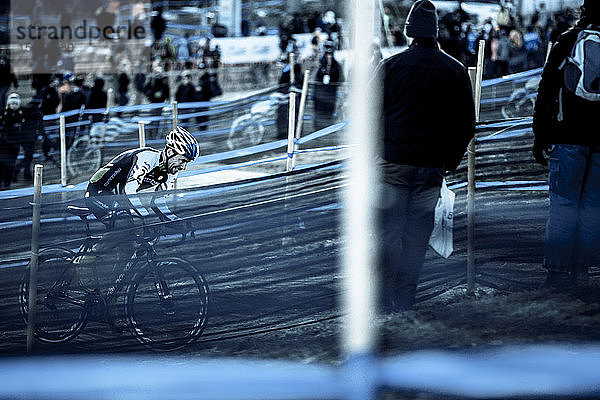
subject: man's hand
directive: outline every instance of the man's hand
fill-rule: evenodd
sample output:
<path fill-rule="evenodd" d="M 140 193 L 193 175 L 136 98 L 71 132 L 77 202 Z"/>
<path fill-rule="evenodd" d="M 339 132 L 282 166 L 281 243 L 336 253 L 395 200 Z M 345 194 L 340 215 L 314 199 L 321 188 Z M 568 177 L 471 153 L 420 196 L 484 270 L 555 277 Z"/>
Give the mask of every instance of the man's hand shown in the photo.
<path fill-rule="evenodd" d="M 539 164 L 543 166 L 547 166 L 548 165 L 547 156 L 547 146 L 538 144 L 539 143 L 534 143 L 532 151 L 535 159 Z"/>

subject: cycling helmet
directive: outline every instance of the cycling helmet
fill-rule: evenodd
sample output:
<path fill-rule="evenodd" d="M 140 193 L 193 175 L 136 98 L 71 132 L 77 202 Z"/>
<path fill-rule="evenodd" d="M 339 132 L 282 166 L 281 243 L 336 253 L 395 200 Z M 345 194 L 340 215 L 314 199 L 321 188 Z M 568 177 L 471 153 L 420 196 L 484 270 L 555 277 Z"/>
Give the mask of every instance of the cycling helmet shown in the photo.
<path fill-rule="evenodd" d="M 166 135 L 167 146 L 175 150 L 179 154 L 184 155 L 189 161 L 193 161 L 198 157 L 199 153 L 199 144 L 197 140 L 193 135 L 183 128 L 178 126 Z"/>

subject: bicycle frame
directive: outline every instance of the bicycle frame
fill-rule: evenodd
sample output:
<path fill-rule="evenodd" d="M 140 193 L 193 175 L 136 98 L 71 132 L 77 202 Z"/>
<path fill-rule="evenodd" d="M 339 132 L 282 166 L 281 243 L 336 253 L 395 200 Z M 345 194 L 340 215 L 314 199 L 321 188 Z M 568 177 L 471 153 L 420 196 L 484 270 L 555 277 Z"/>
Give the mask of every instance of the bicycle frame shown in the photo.
<path fill-rule="evenodd" d="M 121 292 L 125 285 L 123 283 L 137 264 L 144 261 L 151 263 L 153 258 L 157 255 L 150 240 L 136 234 L 136 243 L 141 246 L 136 249 L 130 259 L 126 262 L 121 271 L 111 286 L 107 290 L 105 296 L 105 300 L 110 301 Z M 76 261 L 91 251 L 93 245 L 102 239 L 102 236 L 92 236 L 88 218 L 84 216 L 80 218 L 86 223 L 86 237 L 73 258 L 69 265 L 74 265 Z M 71 299 L 71 303 L 74 304 L 85 306 L 85 302 L 80 300 Z M 117 214 L 112 217 L 110 226 L 114 226 L 114 219 Z M 63 272 L 63 274 L 68 270 L 68 266 Z M 146 259 L 142 260 L 145 255 Z M 163 290 L 158 288 L 161 292 Z"/>

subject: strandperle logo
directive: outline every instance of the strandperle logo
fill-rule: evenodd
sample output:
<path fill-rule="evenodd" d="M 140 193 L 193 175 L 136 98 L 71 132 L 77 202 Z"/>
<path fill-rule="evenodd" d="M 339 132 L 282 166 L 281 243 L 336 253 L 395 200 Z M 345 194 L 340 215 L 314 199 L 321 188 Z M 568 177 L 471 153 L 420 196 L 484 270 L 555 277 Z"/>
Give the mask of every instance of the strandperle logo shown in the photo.
<path fill-rule="evenodd" d="M 88 40 L 90 43 L 101 38 L 112 40 L 136 40 L 146 39 L 146 30 L 144 26 L 139 25 L 133 26 L 130 21 L 125 25 L 101 27 L 93 24 L 88 24 L 87 20 L 83 20 L 81 24 L 74 27 L 70 26 L 48 25 L 27 25 L 15 26 L 16 33 L 15 38 L 18 40 L 42 40 L 46 39 L 53 40 Z"/>

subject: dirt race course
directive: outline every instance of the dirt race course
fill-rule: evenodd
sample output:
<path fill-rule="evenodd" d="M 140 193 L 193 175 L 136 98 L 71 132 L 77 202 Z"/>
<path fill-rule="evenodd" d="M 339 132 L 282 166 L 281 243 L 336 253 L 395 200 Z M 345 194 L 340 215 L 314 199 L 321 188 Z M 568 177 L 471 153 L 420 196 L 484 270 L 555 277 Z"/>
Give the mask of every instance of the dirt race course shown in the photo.
<path fill-rule="evenodd" d="M 283 207 L 250 211 L 225 218 L 227 222 L 237 226 L 223 233 L 210 230 L 211 219 L 203 219 L 204 232 L 197 233 L 195 239 L 166 241 L 158 250 L 161 255 L 183 255 L 200 266 L 211 288 L 211 307 L 206 330 L 198 342 L 175 352 L 184 356 L 221 357 L 226 356 L 286 359 L 337 364 L 343 360 L 340 343 L 342 317 L 339 305 L 340 284 L 339 257 L 344 245 L 340 238 L 338 186 L 345 181 L 338 172 L 319 173 L 309 180 L 314 187 L 333 189 L 309 207 L 298 207 L 300 214 L 279 213 Z M 429 251 L 422 276 L 415 310 L 375 318 L 379 330 L 378 351 L 383 355 L 423 349 L 461 349 L 494 347 L 512 344 L 565 343 L 588 343 L 600 340 L 600 269 L 592 266 L 589 284 L 566 293 L 555 293 L 539 289 L 546 273 L 541 267 L 547 206 L 547 191 L 515 186 L 510 190 L 498 186 L 477 190 L 475 244 L 477 285 L 474 295 L 466 295 L 466 188 L 455 188 L 454 253 L 446 260 Z M 483 181 L 510 180 L 545 180 L 545 171 L 538 168 L 529 157 L 530 138 L 508 141 L 508 150 L 501 150 L 506 143 L 492 142 L 478 147 L 479 179 Z M 74 341 L 56 345 L 36 345 L 35 354 L 148 353 L 130 334 L 112 333 L 104 323 L 92 322 Z M 25 354 L 26 332 L 17 304 L 17 289 L 24 267 L 0 268 L 0 351 L 6 355 Z M 291 241 L 283 241 L 278 218 L 302 220 Z M 6 240 L 26 240 L 25 230 L 12 231 Z M 241 199 L 212 200 L 206 207 L 228 206 L 227 201 L 245 201 Z M 464 180 L 464 167 L 449 178 L 451 182 Z M 304 181 L 301 190 L 308 190 Z"/>

